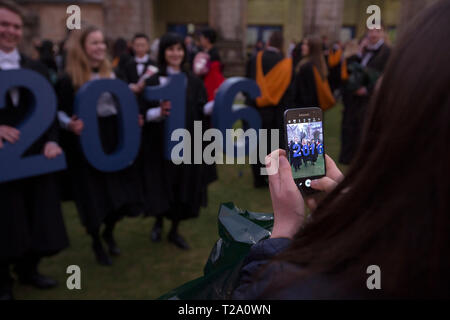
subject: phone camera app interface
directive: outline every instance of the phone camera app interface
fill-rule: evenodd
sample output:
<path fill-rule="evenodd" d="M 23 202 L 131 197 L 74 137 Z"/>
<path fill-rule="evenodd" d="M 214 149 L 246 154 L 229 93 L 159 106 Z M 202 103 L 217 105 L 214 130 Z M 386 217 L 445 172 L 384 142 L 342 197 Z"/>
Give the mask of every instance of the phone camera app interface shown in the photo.
<path fill-rule="evenodd" d="M 325 169 L 324 150 L 323 141 L 323 126 L 321 118 L 299 118 L 297 119 L 289 119 L 287 122 L 288 155 L 291 166 L 294 179 L 325 175 Z"/>

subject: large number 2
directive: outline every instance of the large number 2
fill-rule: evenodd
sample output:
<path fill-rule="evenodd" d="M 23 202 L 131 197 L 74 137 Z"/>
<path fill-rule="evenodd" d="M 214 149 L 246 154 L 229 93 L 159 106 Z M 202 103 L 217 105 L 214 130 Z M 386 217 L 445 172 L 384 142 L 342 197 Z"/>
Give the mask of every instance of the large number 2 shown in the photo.
<path fill-rule="evenodd" d="M 84 123 L 84 128 L 80 137 L 80 142 L 85 156 L 91 165 L 100 171 L 109 172 L 119 171 L 131 165 L 137 157 L 141 138 L 140 131 L 138 124 L 138 106 L 134 95 L 123 81 L 115 79 L 98 79 L 100 80 L 90 81 L 81 87 L 75 99 L 74 112 Z M 99 134 L 99 129 L 97 117 L 97 105 L 100 95 L 106 92 L 110 92 L 117 100 L 120 107 L 118 111 L 119 135 L 119 143 L 114 153 L 110 154 L 106 154 L 103 150 Z"/>
<path fill-rule="evenodd" d="M 22 69 L 18 70 L 0 71 L 0 108 L 4 108 L 4 102 L 7 96 L 8 90 L 14 87 L 22 87 L 27 89 L 32 93 L 33 98 L 28 108 L 30 109 L 21 123 L 16 128 L 21 132 L 19 141 L 14 144 L 5 143 L 2 149 L 0 149 L 0 183 L 32 176 L 40 175 L 62 170 L 66 168 L 66 162 L 64 154 L 53 159 L 46 159 L 43 154 L 37 155 L 32 155 L 22 158 L 23 153 L 40 137 L 41 137 L 52 124 L 55 119 L 56 111 L 56 97 L 50 84 L 44 77 L 37 73 L 29 70 Z"/>

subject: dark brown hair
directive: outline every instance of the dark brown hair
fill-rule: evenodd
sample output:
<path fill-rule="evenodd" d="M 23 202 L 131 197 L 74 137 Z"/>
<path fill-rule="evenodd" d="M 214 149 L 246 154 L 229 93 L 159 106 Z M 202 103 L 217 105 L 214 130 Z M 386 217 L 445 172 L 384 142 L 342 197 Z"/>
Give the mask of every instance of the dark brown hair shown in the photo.
<path fill-rule="evenodd" d="M 283 50 L 284 40 L 282 33 L 279 31 L 275 31 L 273 32 L 272 32 L 268 41 L 268 45 L 275 48 L 279 49 L 282 53 Z"/>
<path fill-rule="evenodd" d="M 316 67 L 320 74 L 323 79 L 326 79 L 328 75 L 328 71 L 326 62 L 324 57 L 323 46 L 323 42 L 320 37 L 316 36 L 309 36 L 305 38 L 306 44 L 309 48 L 309 54 L 302 59 L 299 63 L 296 69 L 297 73 L 299 71 L 300 67 L 309 62 Z"/>
<path fill-rule="evenodd" d="M 368 292 L 366 288 L 366 268 L 373 263 L 381 268 L 381 296 L 406 298 L 425 297 L 450 297 L 450 146 L 450 66 L 448 62 L 450 23 L 450 1 L 439 1 L 417 17 L 402 35 L 389 60 L 381 85 L 368 110 L 361 145 L 344 181 L 326 198 L 312 215 L 312 220 L 295 237 L 290 248 L 276 259 L 302 266 L 300 274 L 291 275 L 289 281 L 296 279 L 307 279 L 319 274 L 337 273 L 352 289 Z"/>
<path fill-rule="evenodd" d="M 24 20 L 24 14 L 21 8 L 15 2 L 7 0 L 0 0 L 0 8 L 3 8 L 15 13 L 15 14 L 19 15 L 23 22 Z"/>

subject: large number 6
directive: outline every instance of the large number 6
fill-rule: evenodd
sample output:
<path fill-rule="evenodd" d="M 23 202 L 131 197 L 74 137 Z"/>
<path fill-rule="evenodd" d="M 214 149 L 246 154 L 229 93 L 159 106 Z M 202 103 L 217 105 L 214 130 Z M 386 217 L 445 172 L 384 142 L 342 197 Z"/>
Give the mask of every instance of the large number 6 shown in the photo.
<path fill-rule="evenodd" d="M 112 172 L 121 170 L 131 165 L 136 158 L 139 150 L 140 140 L 140 128 L 138 125 L 138 109 L 136 98 L 123 81 L 115 79 L 101 79 L 86 83 L 79 91 L 75 99 L 74 113 L 84 121 L 84 128 L 80 137 L 81 145 L 86 158 L 92 166 L 101 171 L 108 172 Z M 118 100 L 120 107 L 118 111 L 119 125 L 119 142 L 117 148 L 113 154 L 106 154 L 103 150 L 99 134 L 99 128 L 97 118 L 97 103 L 100 96 L 103 92 L 110 92 Z"/>
<path fill-rule="evenodd" d="M 38 155 L 33 155 L 22 158 L 23 153 L 38 139 L 41 137 L 52 124 L 55 119 L 56 111 L 56 98 L 53 89 L 47 80 L 39 74 L 30 70 L 21 69 L 21 70 L 0 71 L 0 108 L 4 108 L 4 102 L 6 98 L 8 90 L 14 87 L 22 87 L 28 89 L 33 95 L 32 100 L 28 108 L 30 109 L 21 123 L 16 127 L 21 133 L 19 141 L 14 144 L 10 144 L 5 142 L 4 146 L 0 151 L 0 182 L 4 182 L 58 171 L 66 168 L 66 162 L 64 154 L 51 160 L 46 158 L 42 154 Z"/>
<path fill-rule="evenodd" d="M 252 99 L 256 99 L 260 94 L 260 89 L 254 80 L 238 77 L 234 77 L 226 80 L 221 86 L 216 94 L 212 118 L 214 127 L 220 130 L 223 137 L 226 137 L 226 130 L 231 129 L 233 125 L 237 120 L 241 119 L 246 122 L 248 128 L 252 128 L 257 131 L 261 128 L 261 117 L 255 109 L 248 107 L 233 112 L 232 107 L 234 99 L 239 92 L 242 92 L 246 94 Z M 226 150 L 227 155 L 233 151 L 233 155 L 239 154 L 237 151 L 237 146 L 234 142 L 234 150 Z M 245 154 L 248 155 L 250 146 L 245 145 Z"/>

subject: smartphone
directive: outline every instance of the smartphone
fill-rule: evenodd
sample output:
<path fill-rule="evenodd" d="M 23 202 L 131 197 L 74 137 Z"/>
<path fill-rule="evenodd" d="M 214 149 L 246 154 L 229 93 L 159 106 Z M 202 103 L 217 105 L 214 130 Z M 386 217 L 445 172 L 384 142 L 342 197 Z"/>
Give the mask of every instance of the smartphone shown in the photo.
<path fill-rule="evenodd" d="M 315 107 L 303 108 L 289 109 L 285 111 L 284 116 L 286 151 L 291 168 L 294 180 L 303 195 L 308 195 L 318 192 L 310 187 L 312 180 L 326 176 L 323 123 L 323 114 L 322 109 Z"/>

